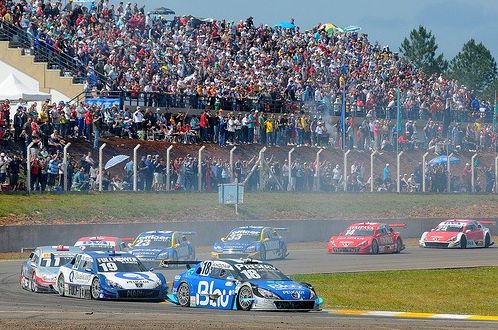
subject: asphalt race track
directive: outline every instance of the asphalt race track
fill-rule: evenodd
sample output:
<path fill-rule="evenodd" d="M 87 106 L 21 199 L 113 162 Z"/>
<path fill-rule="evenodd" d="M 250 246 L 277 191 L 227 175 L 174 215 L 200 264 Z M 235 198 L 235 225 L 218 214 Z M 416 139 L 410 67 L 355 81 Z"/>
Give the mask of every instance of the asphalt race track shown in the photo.
<path fill-rule="evenodd" d="M 326 312 L 296 313 L 227 312 L 197 309 L 183 309 L 167 303 L 121 302 L 93 301 L 60 297 L 54 294 L 36 294 L 20 289 L 18 282 L 21 261 L 0 261 L 0 326 L 4 323 L 12 327 L 28 327 L 48 324 L 62 320 L 73 320 L 73 325 L 86 325 L 96 328 L 113 327 L 117 324 L 106 326 L 107 322 L 118 319 L 125 321 L 124 325 L 132 327 L 135 321 L 138 325 L 162 328 L 166 325 L 187 325 L 191 328 L 221 328 L 245 327 L 258 329 L 337 328 L 369 328 L 373 329 L 390 328 L 441 328 L 461 329 L 468 328 L 498 328 L 498 323 L 490 322 L 379 318 L 379 317 L 334 316 Z M 400 254 L 371 256 L 337 255 L 329 255 L 321 245 L 313 248 L 297 248 L 293 250 L 291 243 L 289 259 L 272 262 L 286 274 L 339 272 L 450 267 L 466 267 L 492 265 L 498 265 L 498 248 L 457 250 L 424 249 L 411 246 Z M 170 282 L 173 275 L 184 269 L 168 269 L 163 271 Z M 200 259 L 208 258 L 208 252 L 198 253 Z"/>

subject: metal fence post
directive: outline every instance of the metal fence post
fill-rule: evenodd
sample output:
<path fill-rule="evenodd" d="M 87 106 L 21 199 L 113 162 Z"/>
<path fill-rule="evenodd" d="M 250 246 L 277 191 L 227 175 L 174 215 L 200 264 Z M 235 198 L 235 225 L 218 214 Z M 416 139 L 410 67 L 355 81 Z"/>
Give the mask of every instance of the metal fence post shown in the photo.
<path fill-rule="evenodd" d="M 426 157 L 428 156 L 429 152 L 425 152 L 422 158 L 422 192 L 426 193 Z"/>
<path fill-rule="evenodd" d="M 202 153 L 205 148 L 205 146 L 203 146 L 199 149 L 198 154 L 198 191 L 201 192 L 202 192 Z"/>
<path fill-rule="evenodd" d="M 379 151 L 375 150 L 371 153 L 370 158 L 370 191 L 373 192 L 374 192 L 374 157 L 378 152 Z"/>
<path fill-rule="evenodd" d="M 102 183 L 103 175 L 103 150 L 106 146 L 106 143 L 105 143 L 99 147 L 99 179 L 98 181 L 99 191 L 102 191 L 103 189 Z"/>
<path fill-rule="evenodd" d="M 27 153 L 26 166 L 27 164 L 26 170 L 27 168 L 26 173 L 27 189 L 28 193 L 31 193 L 31 148 L 34 144 L 34 142 L 31 142 L 27 147 Z"/>
<path fill-rule="evenodd" d="M 64 147 L 63 150 L 63 171 L 64 185 L 63 189 L 66 193 L 68 190 L 68 171 L 67 154 L 67 150 L 71 144 L 69 141 Z"/>
<path fill-rule="evenodd" d="M 471 158 L 471 192 L 474 193 L 475 191 L 475 176 L 474 172 L 475 168 L 474 161 L 475 163 L 475 158 L 477 157 L 477 153 L 475 153 Z"/>
<path fill-rule="evenodd" d="M 404 151 L 402 151 L 398 153 L 397 158 L 397 193 L 400 193 L 400 161 L 402 154 L 403 156 Z"/>
<path fill-rule="evenodd" d="M 263 183 L 263 177 L 261 174 L 263 171 L 263 162 L 265 161 L 265 157 L 264 154 L 267 148 L 265 147 L 263 147 L 259 152 L 258 164 L 260 172 L 259 179 L 259 190 L 262 190 L 264 186 Z"/>
<path fill-rule="evenodd" d="M 171 190 L 171 175 L 170 171 L 171 167 L 170 162 L 170 152 L 173 147 L 173 145 L 170 145 L 167 149 L 166 158 L 166 162 L 167 162 L 166 166 L 166 170 L 167 174 L 166 175 L 167 181 L 166 186 L 166 190 L 169 191 Z"/>
<path fill-rule="evenodd" d="M 137 160 L 137 151 L 140 147 L 142 145 L 138 144 L 137 144 L 135 148 L 133 150 L 133 160 L 134 164 L 133 171 L 133 191 L 137 191 L 137 169 L 138 165 Z"/>
<path fill-rule="evenodd" d="M 321 152 L 325 149 L 319 149 L 316 154 L 315 171 L 315 189 L 317 192 L 320 191 L 320 156 Z"/>
<path fill-rule="evenodd" d="M 229 162 L 230 160 L 230 174 L 231 182 L 235 181 L 234 180 L 234 166 L 233 155 L 234 151 L 238 148 L 235 146 L 230 150 Z"/>
<path fill-rule="evenodd" d="M 288 185 L 288 191 L 292 191 L 293 189 L 292 169 L 292 154 L 295 150 L 295 148 L 292 148 L 288 153 L 288 176 L 289 180 Z"/>
<path fill-rule="evenodd" d="M 447 192 L 450 193 L 451 193 L 451 162 L 450 160 L 453 155 L 453 153 L 452 153 L 447 156 Z"/>
<path fill-rule="evenodd" d="M 343 182 L 344 192 L 347 192 L 347 162 L 348 154 L 352 151 L 350 150 L 346 150 L 348 151 L 344 152 L 344 165 L 343 174 L 344 172 L 343 178 Z"/>
<path fill-rule="evenodd" d="M 495 159 L 495 193 L 497 193 L 498 195 L 498 156 L 496 156 Z"/>

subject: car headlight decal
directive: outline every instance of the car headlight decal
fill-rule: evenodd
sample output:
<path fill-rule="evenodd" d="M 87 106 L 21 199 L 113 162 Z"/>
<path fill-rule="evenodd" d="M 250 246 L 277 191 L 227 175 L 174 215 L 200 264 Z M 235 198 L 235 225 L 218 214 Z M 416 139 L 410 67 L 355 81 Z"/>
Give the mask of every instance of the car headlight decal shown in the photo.
<path fill-rule="evenodd" d="M 273 299 L 281 299 L 277 295 L 266 289 L 260 288 L 258 287 L 256 290 L 259 296 L 264 297 L 262 298 Z"/>
<path fill-rule="evenodd" d="M 246 251 L 244 252 L 251 253 L 256 251 L 256 247 L 257 246 L 253 245 L 248 247 L 244 250 Z"/>

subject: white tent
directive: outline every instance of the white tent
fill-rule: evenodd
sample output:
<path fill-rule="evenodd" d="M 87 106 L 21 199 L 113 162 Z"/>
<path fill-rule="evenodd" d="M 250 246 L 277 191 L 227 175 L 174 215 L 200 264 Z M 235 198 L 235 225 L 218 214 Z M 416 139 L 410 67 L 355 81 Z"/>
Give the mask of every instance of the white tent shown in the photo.
<path fill-rule="evenodd" d="M 0 100 L 8 99 L 12 101 L 16 101 L 20 98 L 26 101 L 43 101 L 51 98 L 51 94 L 41 92 L 31 87 L 27 86 L 12 73 L 10 73 L 0 84 Z"/>

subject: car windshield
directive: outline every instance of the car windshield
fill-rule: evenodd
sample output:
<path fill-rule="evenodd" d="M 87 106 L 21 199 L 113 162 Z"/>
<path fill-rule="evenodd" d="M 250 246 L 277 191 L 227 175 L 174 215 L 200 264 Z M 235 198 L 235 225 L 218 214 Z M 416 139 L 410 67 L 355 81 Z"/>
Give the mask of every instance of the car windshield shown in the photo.
<path fill-rule="evenodd" d="M 52 267 L 56 268 L 66 264 L 72 260 L 73 256 L 71 255 L 65 255 L 63 256 L 59 255 L 55 255 L 52 253 L 47 257 L 42 257 L 40 260 L 40 266 L 43 267 L 52 268 Z"/>
<path fill-rule="evenodd" d="M 136 248 L 163 248 L 171 246 L 171 235 L 152 235 L 148 234 L 146 235 L 140 236 L 136 239 L 134 245 L 132 245 Z"/>
<path fill-rule="evenodd" d="M 140 261 L 135 257 L 128 256 L 126 257 L 102 257 L 96 259 L 99 272 L 143 272 L 147 270 Z"/>
<path fill-rule="evenodd" d="M 459 232 L 463 231 L 464 226 L 462 224 L 454 223 L 443 223 L 445 224 L 440 224 L 436 229 L 436 231 L 445 232 Z"/>
<path fill-rule="evenodd" d="M 369 226 L 351 226 L 344 232 L 343 236 L 372 236 L 374 235 L 374 231 L 373 227 Z"/>
<path fill-rule="evenodd" d="M 235 271 L 236 279 L 240 281 L 257 280 L 271 280 L 287 281 L 291 280 L 275 267 L 271 265 L 267 264 L 235 264 L 234 267 Z"/>
<path fill-rule="evenodd" d="M 255 241 L 259 240 L 260 236 L 261 233 L 259 231 L 249 230 L 235 230 L 231 232 L 230 232 L 226 238 L 224 239 L 227 241 Z"/>

